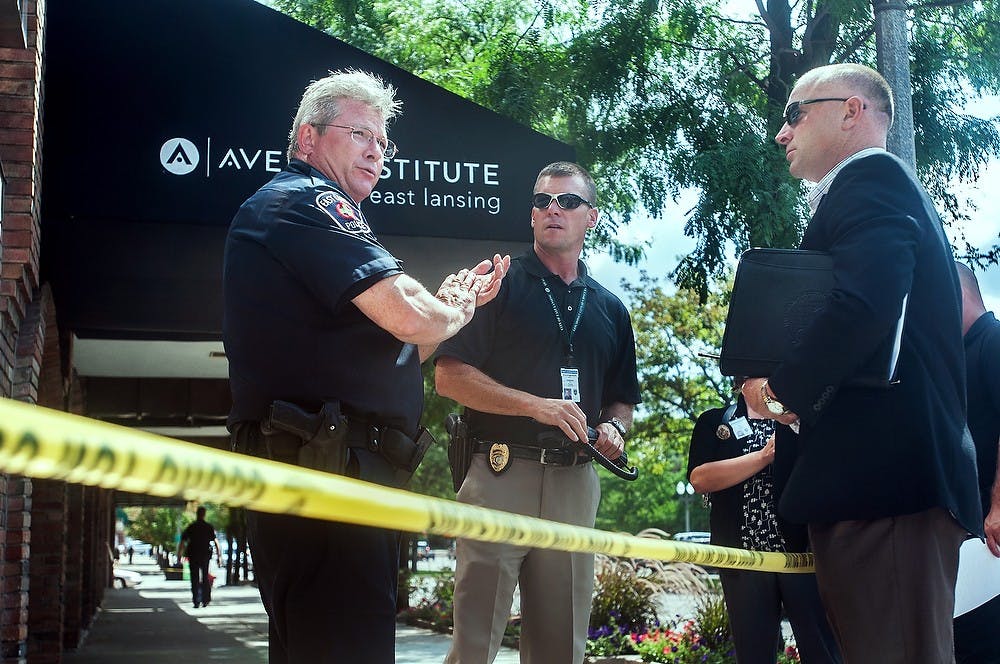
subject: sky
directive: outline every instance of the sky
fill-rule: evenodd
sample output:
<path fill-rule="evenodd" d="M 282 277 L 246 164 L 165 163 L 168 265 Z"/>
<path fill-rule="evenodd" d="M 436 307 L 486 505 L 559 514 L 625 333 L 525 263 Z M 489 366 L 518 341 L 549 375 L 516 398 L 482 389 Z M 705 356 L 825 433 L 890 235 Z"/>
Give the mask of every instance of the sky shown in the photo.
<path fill-rule="evenodd" d="M 684 236 L 683 229 L 687 211 L 693 207 L 697 199 L 697 191 L 684 191 L 677 203 L 668 207 L 659 219 L 635 217 L 633 222 L 621 228 L 617 236 L 623 241 L 649 241 L 653 244 L 646 249 L 646 258 L 634 267 L 618 263 L 606 254 L 592 254 L 587 256 L 586 261 L 593 277 L 625 300 L 624 292 L 620 285 L 622 279 L 638 283 L 640 270 L 646 270 L 650 275 L 660 277 L 665 286 L 671 282 L 666 277 L 676 266 L 680 257 L 690 252 L 695 246 L 695 239 Z M 1000 160 L 994 159 L 987 166 L 976 183 L 959 187 L 960 191 L 967 192 L 976 207 L 964 229 L 968 242 L 983 250 L 1000 240 L 1000 198 L 995 192 L 1000 191 Z M 993 265 L 976 271 L 987 309 L 1000 314 L 1000 266 Z M 1000 96 L 992 96 L 974 101 L 964 110 L 970 114 L 983 118 L 1000 116 Z M 949 234 L 955 247 L 963 246 L 956 241 L 957 234 L 952 231 Z M 738 257 L 730 256 L 734 266 Z"/>

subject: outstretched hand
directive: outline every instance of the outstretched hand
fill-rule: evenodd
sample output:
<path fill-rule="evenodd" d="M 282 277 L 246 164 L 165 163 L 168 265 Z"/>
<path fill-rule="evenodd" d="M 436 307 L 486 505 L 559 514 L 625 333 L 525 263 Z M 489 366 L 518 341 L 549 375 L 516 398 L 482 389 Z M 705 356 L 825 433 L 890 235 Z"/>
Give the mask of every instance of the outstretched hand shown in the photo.
<path fill-rule="evenodd" d="M 470 316 L 475 307 L 481 306 L 492 300 L 498 292 L 503 279 L 507 273 L 510 263 L 509 255 L 502 257 L 497 253 L 493 260 L 485 259 L 471 269 L 467 268 L 448 276 L 442 283 L 436 294 L 436 298 L 449 306 L 468 311 Z"/>
<path fill-rule="evenodd" d="M 476 307 L 481 306 L 494 299 L 499 291 L 501 284 L 509 269 L 511 259 L 509 255 L 502 256 L 495 254 L 493 260 L 484 260 L 471 270 L 482 282 L 476 301 Z"/>

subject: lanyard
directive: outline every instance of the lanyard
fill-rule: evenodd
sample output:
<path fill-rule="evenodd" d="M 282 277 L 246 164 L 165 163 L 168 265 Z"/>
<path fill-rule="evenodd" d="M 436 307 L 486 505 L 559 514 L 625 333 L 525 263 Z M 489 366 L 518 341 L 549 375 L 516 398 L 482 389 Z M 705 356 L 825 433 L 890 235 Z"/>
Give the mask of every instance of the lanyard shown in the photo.
<path fill-rule="evenodd" d="M 568 353 L 567 360 L 572 364 L 574 351 L 573 339 L 581 321 L 585 305 L 588 290 L 586 286 L 583 287 L 577 309 L 576 316 L 571 329 L 567 332 L 566 328 L 559 310 L 546 279 L 541 277 L 541 281 L 552 308 L 559 330 L 565 338 Z"/>

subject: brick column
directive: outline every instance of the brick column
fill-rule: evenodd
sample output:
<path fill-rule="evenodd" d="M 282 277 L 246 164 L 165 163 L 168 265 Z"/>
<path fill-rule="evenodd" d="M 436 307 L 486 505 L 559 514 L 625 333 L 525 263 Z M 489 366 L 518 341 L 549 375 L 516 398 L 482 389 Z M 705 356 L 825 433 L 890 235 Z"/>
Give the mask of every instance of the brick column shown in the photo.
<path fill-rule="evenodd" d="M 0 396 L 36 401 L 43 332 L 38 308 L 34 319 L 29 314 L 30 305 L 38 295 L 40 238 L 39 211 L 41 175 L 42 91 L 44 28 L 44 0 L 21 0 L 27 19 L 27 39 L 25 48 L 0 48 L 0 159 L 3 163 L 6 182 L 0 226 Z M 25 662 L 27 655 L 31 529 L 32 483 L 30 479 L 8 476 L 0 480 L 2 507 L 0 553 L 0 660 L 3 664 Z"/>
<path fill-rule="evenodd" d="M 2 615 L 0 622 L 0 664 L 22 664 L 26 662 L 26 651 L 28 600 L 28 556 L 30 544 L 30 529 L 31 521 L 30 510 L 32 485 L 30 479 L 7 475 L 3 526 L 4 540 L 2 565 L 3 577 L 0 581 L 0 611 Z"/>
<path fill-rule="evenodd" d="M 67 504 L 68 490 L 67 483 L 47 480 L 34 480 L 33 485 L 30 566 L 30 600 L 28 615 L 28 655 L 32 664 L 58 663 L 62 660 L 65 596 L 65 574 L 67 543 Z"/>
<path fill-rule="evenodd" d="M 88 624 L 83 618 L 83 576 L 84 554 L 83 550 L 84 534 L 84 499 L 85 488 L 81 485 L 67 485 L 66 541 L 74 544 L 66 550 L 63 629 L 63 644 L 66 649 L 75 649 L 79 647 Z"/>

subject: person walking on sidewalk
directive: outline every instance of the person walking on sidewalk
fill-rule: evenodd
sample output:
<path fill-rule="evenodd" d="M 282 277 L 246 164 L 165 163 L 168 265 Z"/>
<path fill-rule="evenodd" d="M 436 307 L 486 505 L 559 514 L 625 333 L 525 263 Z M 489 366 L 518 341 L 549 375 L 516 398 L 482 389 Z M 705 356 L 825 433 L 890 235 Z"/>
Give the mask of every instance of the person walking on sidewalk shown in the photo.
<path fill-rule="evenodd" d="M 217 564 L 221 566 L 221 548 L 215 534 L 214 527 L 205 520 L 206 508 L 201 506 L 196 509 L 196 520 L 187 527 L 182 533 L 177 552 L 178 561 L 186 552 L 188 557 L 193 605 L 196 608 L 208 606 L 211 600 L 211 582 L 209 572 L 209 566 L 212 555 L 212 547 L 214 543 Z"/>

